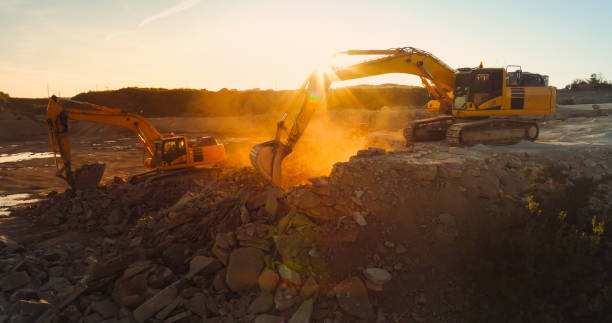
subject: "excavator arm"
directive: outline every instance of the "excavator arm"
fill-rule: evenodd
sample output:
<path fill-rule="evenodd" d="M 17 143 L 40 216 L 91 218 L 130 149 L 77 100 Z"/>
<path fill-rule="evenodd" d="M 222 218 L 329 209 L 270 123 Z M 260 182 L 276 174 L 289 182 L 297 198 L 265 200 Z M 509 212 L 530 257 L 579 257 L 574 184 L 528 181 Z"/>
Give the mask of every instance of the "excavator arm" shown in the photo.
<path fill-rule="evenodd" d="M 340 53 L 350 55 L 384 55 L 383 57 L 344 67 L 337 67 L 328 72 L 313 72 L 303 84 L 289 107 L 293 108 L 298 107 L 298 112 L 290 129 L 288 132 L 285 123 L 288 113 L 278 122 L 275 139 L 255 146 L 251 149 L 250 156 L 251 162 L 258 172 L 274 184 L 280 186 L 282 181 L 282 160 L 292 152 L 293 148 L 302 135 L 316 110 L 325 106 L 329 87 L 334 82 L 392 73 L 400 73 L 417 75 L 431 94 L 436 99 L 441 110 L 448 111 L 452 104 L 452 92 L 455 81 L 455 71 L 432 54 L 411 47 L 386 50 L 350 50 Z"/>
<path fill-rule="evenodd" d="M 150 156 L 154 156 L 154 141 L 162 138 L 161 134 L 143 117 L 118 110 L 89 103 L 66 99 L 60 100 L 54 96 L 49 100 L 46 113 L 49 137 L 56 165 L 58 177 L 64 178 L 73 189 L 96 187 L 104 171 L 104 164 L 87 165 L 75 171 L 72 170 L 71 152 L 68 134 L 68 120 L 82 120 L 119 126 L 128 129 L 137 134 L 142 145 Z M 80 108 L 69 108 L 63 105 L 78 106 Z M 59 161 L 56 154 L 59 154 Z"/>

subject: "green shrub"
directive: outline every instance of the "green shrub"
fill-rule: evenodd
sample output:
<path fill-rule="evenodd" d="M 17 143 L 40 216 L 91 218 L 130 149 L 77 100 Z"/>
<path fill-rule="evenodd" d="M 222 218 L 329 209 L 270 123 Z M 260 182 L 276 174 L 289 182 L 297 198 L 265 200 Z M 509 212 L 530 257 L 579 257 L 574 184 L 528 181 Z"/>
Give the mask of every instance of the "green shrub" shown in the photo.
<path fill-rule="evenodd" d="M 605 178 L 599 181 L 588 178 L 568 180 L 564 168 L 552 165 L 547 165 L 534 169 L 525 169 L 522 174 L 532 182 L 532 194 L 527 197 L 524 211 L 493 214 L 476 214 L 466 229 L 463 249 L 465 261 L 469 264 L 467 272 L 468 281 L 472 282 L 474 292 L 471 307 L 467 312 L 467 321 L 478 322 L 609 322 L 612 318 L 612 277 L 608 271 L 612 266 L 612 249 L 610 245 L 610 231 L 603 219 L 605 214 L 584 213 L 587 200 L 596 190 L 597 184 L 610 178 Z"/>

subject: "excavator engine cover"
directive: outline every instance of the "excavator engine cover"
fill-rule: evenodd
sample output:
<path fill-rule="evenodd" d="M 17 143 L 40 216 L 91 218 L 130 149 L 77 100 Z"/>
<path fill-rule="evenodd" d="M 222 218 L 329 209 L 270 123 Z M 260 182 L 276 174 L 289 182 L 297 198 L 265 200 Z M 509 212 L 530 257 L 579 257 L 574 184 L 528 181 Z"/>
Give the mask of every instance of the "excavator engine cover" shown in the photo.
<path fill-rule="evenodd" d="M 287 155 L 291 153 L 291 149 L 277 140 L 271 140 L 273 141 L 264 142 L 253 147 L 250 152 L 250 160 L 254 168 L 267 180 L 280 187 L 282 181 L 281 174 L 282 161 Z"/>
<path fill-rule="evenodd" d="M 89 190 L 94 189 L 97 187 L 101 180 L 105 170 L 106 164 L 102 163 L 95 163 L 93 164 L 86 164 L 77 169 L 74 173 L 74 183 L 76 190 Z"/>

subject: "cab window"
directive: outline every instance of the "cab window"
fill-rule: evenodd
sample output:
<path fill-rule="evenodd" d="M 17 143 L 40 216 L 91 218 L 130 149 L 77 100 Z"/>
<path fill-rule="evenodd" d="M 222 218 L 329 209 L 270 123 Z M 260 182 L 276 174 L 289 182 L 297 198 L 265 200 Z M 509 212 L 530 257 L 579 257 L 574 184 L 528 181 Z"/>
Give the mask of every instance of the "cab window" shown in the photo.
<path fill-rule="evenodd" d="M 166 162 L 171 162 L 180 157 L 186 154 L 186 145 L 184 139 L 180 138 L 181 139 L 171 139 L 164 141 L 163 146 L 163 160 Z"/>

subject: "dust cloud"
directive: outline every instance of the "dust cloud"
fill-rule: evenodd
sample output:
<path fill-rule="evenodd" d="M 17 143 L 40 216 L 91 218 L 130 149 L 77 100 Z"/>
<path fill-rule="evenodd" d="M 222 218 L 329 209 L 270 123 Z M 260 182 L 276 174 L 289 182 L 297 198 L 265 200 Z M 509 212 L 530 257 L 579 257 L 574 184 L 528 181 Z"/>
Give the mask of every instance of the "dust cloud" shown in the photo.
<path fill-rule="evenodd" d="M 387 149 L 398 148 L 398 142 L 402 140 L 401 131 L 407 122 L 414 118 L 414 110 L 405 108 L 391 108 L 385 107 L 379 110 L 372 111 L 362 110 L 318 110 L 291 154 L 286 157 L 283 163 L 283 170 L 284 186 L 290 186 L 307 183 L 309 178 L 328 175 L 336 162 L 345 162 L 359 150 L 374 146 Z M 234 137 L 225 137 L 221 139 L 226 147 L 228 159 L 227 164 L 233 166 L 250 166 L 249 152 L 254 145 L 273 139 L 277 119 L 262 118 L 258 116 L 244 117 L 242 124 L 249 124 L 249 132 L 242 132 Z M 381 139 L 380 133 L 384 134 Z"/>

